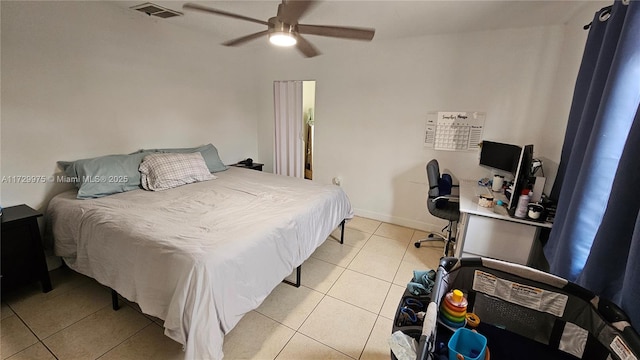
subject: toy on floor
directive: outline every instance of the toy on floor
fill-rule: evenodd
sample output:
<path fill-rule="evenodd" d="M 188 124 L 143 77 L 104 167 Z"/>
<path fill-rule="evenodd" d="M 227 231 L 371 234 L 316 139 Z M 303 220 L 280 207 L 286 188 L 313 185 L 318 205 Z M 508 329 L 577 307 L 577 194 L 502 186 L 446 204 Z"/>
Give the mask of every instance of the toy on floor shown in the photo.
<path fill-rule="evenodd" d="M 466 318 L 468 302 L 462 291 L 455 289 L 445 295 L 444 301 L 442 301 L 440 308 L 440 320 L 446 325 L 452 328 L 456 329 L 464 326 L 466 322 Z"/>

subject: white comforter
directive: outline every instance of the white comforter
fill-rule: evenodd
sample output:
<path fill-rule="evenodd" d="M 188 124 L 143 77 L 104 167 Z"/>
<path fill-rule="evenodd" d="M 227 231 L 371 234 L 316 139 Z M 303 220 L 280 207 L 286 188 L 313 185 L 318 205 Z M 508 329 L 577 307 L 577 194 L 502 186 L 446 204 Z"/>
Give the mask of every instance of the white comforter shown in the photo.
<path fill-rule="evenodd" d="M 165 335 L 185 345 L 186 359 L 221 359 L 223 338 L 239 321 L 244 314 L 258 307 L 268 294 L 297 266 L 302 264 L 342 221 L 353 216 L 351 205 L 341 188 L 331 185 L 322 185 L 309 181 L 234 167 L 217 174 L 217 179 L 158 192 L 136 190 L 92 200 L 76 200 L 74 191 L 63 193 L 51 200 L 47 213 L 55 240 L 55 251 L 71 268 L 112 288 L 126 298 L 139 304 L 143 312 L 164 319 Z"/>

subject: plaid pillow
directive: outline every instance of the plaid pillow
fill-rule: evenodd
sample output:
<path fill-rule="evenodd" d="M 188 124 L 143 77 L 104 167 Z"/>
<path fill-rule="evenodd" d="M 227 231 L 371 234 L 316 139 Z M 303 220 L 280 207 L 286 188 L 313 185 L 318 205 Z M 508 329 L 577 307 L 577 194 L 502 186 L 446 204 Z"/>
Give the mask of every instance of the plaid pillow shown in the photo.
<path fill-rule="evenodd" d="M 147 190 L 158 191 L 172 188 L 190 183 L 215 179 L 217 177 L 210 173 L 202 156 L 199 152 L 185 154 L 177 153 L 170 153 L 152 154 L 145 156 L 139 167 L 141 178 L 142 187 Z"/>

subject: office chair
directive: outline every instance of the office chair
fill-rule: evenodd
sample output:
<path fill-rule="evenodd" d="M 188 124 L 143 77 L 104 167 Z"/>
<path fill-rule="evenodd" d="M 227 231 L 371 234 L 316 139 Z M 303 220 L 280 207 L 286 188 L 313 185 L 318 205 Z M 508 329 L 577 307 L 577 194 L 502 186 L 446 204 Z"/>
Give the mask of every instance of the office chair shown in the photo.
<path fill-rule="evenodd" d="M 424 239 L 418 241 L 414 244 L 418 249 L 423 242 L 438 241 L 444 241 L 444 256 L 449 256 L 450 245 L 456 241 L 452 234 L 454 224 L 458 222 L 460 217 L 459 202 L 459 197 L 450 195 L 450 187 L 458 185 L 452 185 L 444 181 L 440 174 L 439 165 L 437 160 L 433 159 L 427 163 L 426 167 L 429 189 L 427 201 L 427 208 L 430 214 L 436 217 L 450 221 L 448 225 L 443 228 L 441 233 L 431 233 Z M 446 230 L 446 235 L 443 234 Z"/>

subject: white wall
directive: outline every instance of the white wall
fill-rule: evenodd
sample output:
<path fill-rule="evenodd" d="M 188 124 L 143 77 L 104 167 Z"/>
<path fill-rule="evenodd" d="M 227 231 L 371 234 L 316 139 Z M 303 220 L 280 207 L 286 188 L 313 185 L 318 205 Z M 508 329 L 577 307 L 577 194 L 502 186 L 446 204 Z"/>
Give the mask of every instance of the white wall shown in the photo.
<path fill-rule="evenodd" d="M 266 96 L 274 80 L 314 78 L 317 82 L 317 98 L 315 132 L 314 180 L 327 183 L 335 176 L 340 176 L 344 187 L 358 215 L 418 228 L 433 229 L 441 227 L 443 221 L 426 214 L 425 203 L 427 189 L 424 166 L 431 158 L 437 158 L 443 168 L 459 179 L 473 179 L 488 175 L 486 170 L 478 167 L 478 152 L 449 152 L 424 149 L 422 140 L 427 111 L 486 111 L 484 138 L 517 144 L 534 143 L 537 155 L 546 144 L 543 135 L 563 132 L 567 114 L 559 114 L 556 122 L 546 121 L 552 88 L 563 94 L 556 84 L 556 74 L 563 51 L 564 26 L 543 27 L 421 37 L 396 41 L 351 42 L 347 47 L 339 40 L 323 42 L 312 39 L 325 54 L 314 59 L 304 59 L 295 53 L 266 53 L 258 87 L 260 96 L 259 148 L 262 160 L 269 158 L 273 140 L 272 101 Z M 577 66 L 569 61 L 563 66 L 570 68 Z"/>
<path fill-rule="evenodd" d="M 108 2 L 3 2 L 1 14 L 2 55 L 2 116 L 1 149 L 3 176 L 32 175 L 52 175 L 57 171 L 56 162 L 116 153 L 127 153 L 142 148 L 169 147 L 186 147 L 212 143 L 217 147 L 224 162 L 231 163 L 257 154 L 257 132 L 253 66 L 247 50 L 225 48 L 218 45 L 219 41 L 206 34 L 187 30 L 166 21 L 118 7 Z M 24 203 L 43 210 L 49 198 L 61 189 L 57 184 L 4 184 L 2 188 L 2 207 Z"/>
<path fill-rule="evenodd" d="M 50 175 L 56 172 L 55 161 L 134 151 L 139 148 L 193 146 L 211 142 L 217 146 L 226 164 L 249 157 L 264 163 L 268 172 L 273 166 L 273 80 L 316 80 L 314 181 L 328 183 L 338 175 L 358 214 L 422 229 L 440 228 L 442 222 L 425 211 L 426 185 L 424 166 L 430 158 L 439 158 L 442 168 L 461 178 L 479 178 L 487 172 L 477 166 L 478 154 L 427 150 L 421 143 L 427 112 L 442 110 L 486 111 L 485 139 L 516 143 L 535 143 L 536 155 L 558 160 L 569 104 L 586 34 L 580 28 L 602 4 L 594 3 L 568 25 L 433 36 L 366 43 L 308 36 L 325 55 L 310 59 L 303 58 L 293 49 L 250 46 L 230 49 L 218 45 L 222 40 L 104 2 L 1 2 L 2 58 L 2 122 L 1 141 L 2 175 Z M 2 206 L 24 203 L 42 209 L 59 188 L 53 184 L 2 184 Z"/>

